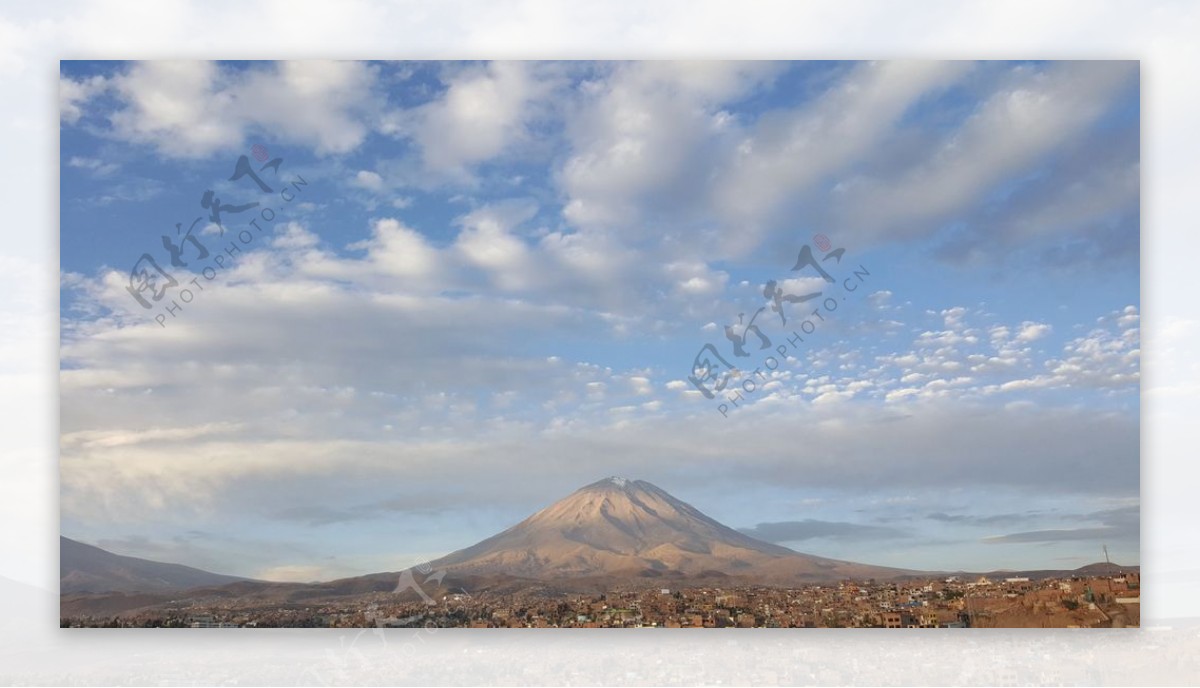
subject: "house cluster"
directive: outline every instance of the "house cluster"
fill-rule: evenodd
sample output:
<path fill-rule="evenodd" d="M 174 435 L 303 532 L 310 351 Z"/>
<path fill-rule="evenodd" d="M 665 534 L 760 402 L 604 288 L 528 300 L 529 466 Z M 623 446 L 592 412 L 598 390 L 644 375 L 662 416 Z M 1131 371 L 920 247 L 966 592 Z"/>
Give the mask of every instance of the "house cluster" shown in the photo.
<path fill-rule="evenodd" d="M 789 588 L 755 586 L 628 589 L 588 594 L 554 592 L 543 588 L 509 593 L 446 594 L 439 599 L 414 602 L 383 593 L 311 601 L 307 604 L 250 606 L 230 598 L 157 609 L 145 609 L 112 618 L 63 619 L 64 625 L 155 626 L 222 628 L 233 626 L 379 627 L 568 628 L 761 628 L 826 627 L 917 628 L 1010 627 L 1115 627 L 1140 625 L 1140 581 L 1137 572 L 1112 575 L 1033 578 L 1027 576 L 948 578 L 899 581 L 863 581 Z"/>

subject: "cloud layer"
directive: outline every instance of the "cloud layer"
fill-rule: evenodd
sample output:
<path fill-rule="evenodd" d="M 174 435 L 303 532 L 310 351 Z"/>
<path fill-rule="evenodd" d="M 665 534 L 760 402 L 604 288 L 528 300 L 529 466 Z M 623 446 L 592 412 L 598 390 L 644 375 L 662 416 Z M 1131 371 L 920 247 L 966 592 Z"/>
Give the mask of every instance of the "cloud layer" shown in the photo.
<path fill-rule="evenodd" d="M 863 547 L 902 536 L 915 543 L 953 537 L 1010 544 L 1118 535 L 1103 518 L 1070 528 L 1051 517 L 1020 519 L 995 493 L 1064 498 L 1076 514 L 1099 513 L 1105 501 L 1138 494 L 1140 323 L 1137 288 L 1137 69 L 1132 63 L 324 63 L 154 63 L 115 65 L 100 74 L 65 71 L 59 88 L 64 132 L 64 252 L 61 396 L 63 522 L 150 550 L 184 527 L 210 532 L 220 545 L 188 540 L 187 551 L 252 550 L 255 538 L 287 543 L 254 565 L 282 578 L 315 575 L 303 557 L 344 546 L 339 573 L 370 565 L 356 543 L 386 537 L 388 551 L 414 556 L 454 549 L 604 474 L 630 474 L 718 505 L 720 489 L 788 491 L 794 501 L 825 492 L 860 502 L 864 495 L 916 490 L 927 499 L 908 526 L 875 522 L 894 507 L 877 505 L 819 513 L 747 503 L 721 517 L 765 539 Z M 179 282 L 210 285 L 161 326 L 130 298 L 124 260 L 147 246 L 123 221 L 104 228 L 112 244 L 91 250 L 72 208 L 107 206 L 115 216 L 158 221 L 195 200 L 165 186 L 136 204 L 125 176 L 201 178 L 262 139 L 287 152 L 286 170 L 312 180 L 303 197 L 209 281 L 199 264 L 172 270 Z M 822 231 L 847 250 L 846 264 L 870 264 L 875 283 L 846 303 L 812 340 L 758 378 L 754 396 L 727 419 L 686 379 L 697 350 L 761 306 L 768 278 L 793 294 L 826 287 L 821 277 L 789 272 L 798 248 Z M 210 225 L 198 237 L 216 252 L 237 236 Z M 245 191 L 225 173 L 207 184 L 230 199 Z M 979 496 L 978 509 L 954 511 L 963 494 Z M 766 310 L 775 341 L 789 336 Z M 239 540 L 238 522 L 257 524 Z"/>

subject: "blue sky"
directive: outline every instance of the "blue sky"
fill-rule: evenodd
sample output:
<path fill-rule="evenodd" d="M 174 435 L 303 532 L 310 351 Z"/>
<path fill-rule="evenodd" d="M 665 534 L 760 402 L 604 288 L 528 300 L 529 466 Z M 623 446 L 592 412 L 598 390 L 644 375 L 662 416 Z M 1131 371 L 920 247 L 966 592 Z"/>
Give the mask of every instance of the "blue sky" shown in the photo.
<path fill-rule="evenodd" d="M 124 553 L 279 580 L 306 580 L 398 569 L 474 543 L 584 484 L 614 474 L 649 480 L 730 525 L 814 554 L 920 569 L 1073 567 L 1100 559 L 1102 543 L 1121 563 L 1139 561 L 1139 65 L 1130 62 L 850 63 L 117 63 L 61 63 L 62 533 Z M 704 344 L 735 360 L 723 329 L 754 313 L 773 346 L 736 362 L 749 371 L 789 336 L 761 292 L 769 279 L 793 294 L 827 292 L 787 311 L 794 326 L 828 295 L 839 305 L 733 409 L 726 398 L 706 399 L 687 379 Z M 130 271 L 144 252 L 178 282 L 147 310 L 129 294 Z M 811 270 L 792 272 L 798 253 L 820 233 L 846 254 L 821 262 L 839 281 L 829 286 Z M 210 256 L 184 244 L 184 268 L 173 266 L 161 240 L 199 218 L 195 236 Z M 225 204 L 259 206 L 225 213 L 223 235 L 200 202 L 210 189 Z M 272 193 L 231 177 L 240 155 L 260 171 Z M 853 294 L 837 287 L 860 266 L 870 273 Z M 232 241 L 239 247 L 222 265 L 212 262 Z M 275 219 L 247 222 L 268 207 Z"/>

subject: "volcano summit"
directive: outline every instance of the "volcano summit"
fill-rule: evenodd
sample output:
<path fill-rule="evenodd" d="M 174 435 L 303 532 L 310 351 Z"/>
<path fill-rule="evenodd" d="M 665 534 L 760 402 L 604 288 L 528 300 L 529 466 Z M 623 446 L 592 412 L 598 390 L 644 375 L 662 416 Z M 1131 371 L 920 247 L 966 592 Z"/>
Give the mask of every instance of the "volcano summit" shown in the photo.
<path fill-rule="evenodd" d="M 549 580 L 589 577 L 653 578 L 666 575 L 689 577 L 723 575 L 763 584 L 794 584 L 850 578 L 893 578 L 914 572 L 817 557 L 753 538 L 720 523 L 651 483 L 612 476 L 584 487 L 495 536 L 430 563 L 431 567 L 466 575 L 503 574 L 523 578 Z"/>

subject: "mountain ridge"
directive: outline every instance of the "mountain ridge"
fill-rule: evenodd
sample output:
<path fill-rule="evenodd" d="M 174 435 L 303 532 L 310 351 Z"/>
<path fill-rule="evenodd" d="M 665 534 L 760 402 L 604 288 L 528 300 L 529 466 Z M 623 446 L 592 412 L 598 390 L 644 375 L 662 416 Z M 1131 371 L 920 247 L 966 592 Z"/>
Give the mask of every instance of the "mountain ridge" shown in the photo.
<path fill-rule="evenodd" d="M 60 594 L 75 593 L 103 593 L 160 592 L 241 582 L 249 580 L 241 577 L 218 574 L 179 564 L 160 562 L 113 553 L 60 535 Z"/>
<path fill-rule="evenodd" d="M 917 577 L 972 576 L 1002 577 L 1024 575 L 1032 578 L 1137 571 L 1139 567 L 1096 562 L 1076 569 L 971 572 L 963 571 L 916 571 L 849 562 L 810 555 L 756 539 L 724 525 L 649 482 L 612 477 L 585 486 L 497 534 L 418 567 L 426 579 L 436 578 L 435 587 L 445 592 L 495 590 L 542 590 L 550 593 L 648 586 L 658 587 L 758 585 L 787 586 L 850 580 L 896 580 Z M 374 573 L 315 583 L 268 582 L 217 574 L 186 566 L 127 557 L 62 537 L 61 596 L 85 607 L 111 605 L 115 608 L 142 606 L 176 598 L 180 590 L 189 590 L 185 597 L 284 599 L 294 602 L 396 591 L 398 572 Z"/>

